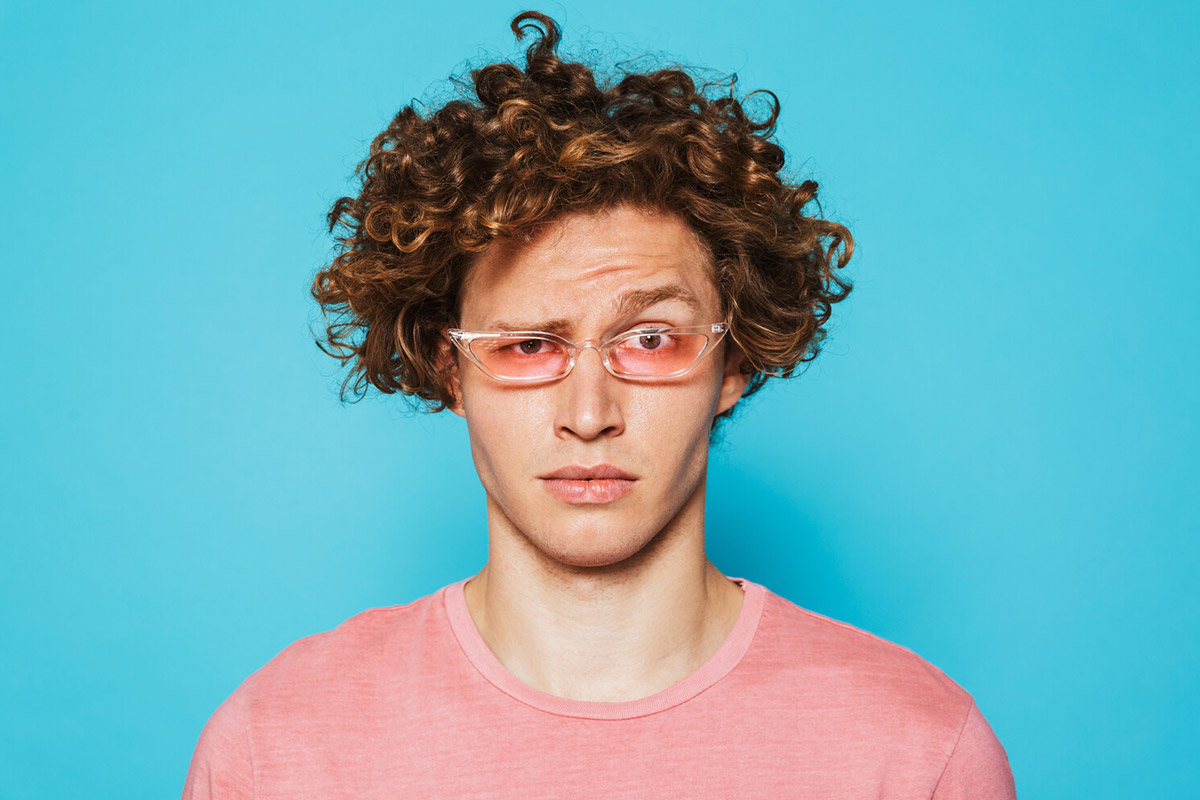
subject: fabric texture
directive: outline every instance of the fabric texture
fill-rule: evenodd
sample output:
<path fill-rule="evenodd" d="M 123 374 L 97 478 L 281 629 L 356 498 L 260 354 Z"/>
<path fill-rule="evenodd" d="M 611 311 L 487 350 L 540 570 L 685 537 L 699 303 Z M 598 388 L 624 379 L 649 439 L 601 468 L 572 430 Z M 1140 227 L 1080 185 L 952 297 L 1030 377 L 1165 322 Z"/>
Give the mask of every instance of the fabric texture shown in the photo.
<path fill-rule="evenodd" d="M 989 799 L 1016 798 L 1007 755 L 970 695 L 935 667 L 903 647 L 802 608 L 749 580 L 734 579 L 746 593 L 738 619 L 719 649 L 698 670 L 656 695 L 628 702 L 590 702 L 557 697 L 528 686 L 509 673 L 488 648 L 469 617 L 463 590 L 466 578 L 407 605 L 364 611 L 333 630 L 296 641 L 250 677 L 214 712 L 201 734 L 182 793 L 185 800 L 441 797 L 446 798 L 705 798 L 752 797 Z"/>

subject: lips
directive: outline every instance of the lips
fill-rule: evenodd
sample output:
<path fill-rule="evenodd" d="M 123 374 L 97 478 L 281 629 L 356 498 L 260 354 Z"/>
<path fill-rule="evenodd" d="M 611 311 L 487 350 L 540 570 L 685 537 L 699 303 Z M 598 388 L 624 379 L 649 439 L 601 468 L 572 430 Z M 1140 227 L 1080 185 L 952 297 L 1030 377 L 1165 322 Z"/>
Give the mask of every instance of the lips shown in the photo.
<path fill-rule="evenodd" d="M 592 467 L 572 466 L 565 467 L 546 475 L 540 476 L 544 479 L 582 480 L 603 480 L 607 479 L 624 480 L 636 480 L 636 477 L 608 464 L 601 464 Z"/>
<path fill-rule="evenodd" d="M 571 466 L 560 469 L 541 477 L 543 485 L 551 494 L 568 503 L 575 504 L 608 503 L 618 499 L 629 493 L 635 485 L 637 478 L 611 465 L 603 464 L 591 467 Z"/>

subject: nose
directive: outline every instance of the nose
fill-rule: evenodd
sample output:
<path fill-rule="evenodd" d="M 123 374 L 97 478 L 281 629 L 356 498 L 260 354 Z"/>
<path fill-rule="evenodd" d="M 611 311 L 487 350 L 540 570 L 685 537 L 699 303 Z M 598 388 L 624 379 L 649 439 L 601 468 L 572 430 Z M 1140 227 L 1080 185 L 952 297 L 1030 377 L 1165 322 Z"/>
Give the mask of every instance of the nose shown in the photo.
<path fill-rule="evenodd" d="M 604 436 L 620 435 L 625 430 L 620 397 L 625 390 L 620 380 L 608 372 L 604 365 L 599 349 L 593 344 L 580 348 L 575 365 L 570 373 L 559 381 L 559 393 L 555 422 L 555 433 L 563 438 L 572 436 L 585 440 L 592 440 Z"/>

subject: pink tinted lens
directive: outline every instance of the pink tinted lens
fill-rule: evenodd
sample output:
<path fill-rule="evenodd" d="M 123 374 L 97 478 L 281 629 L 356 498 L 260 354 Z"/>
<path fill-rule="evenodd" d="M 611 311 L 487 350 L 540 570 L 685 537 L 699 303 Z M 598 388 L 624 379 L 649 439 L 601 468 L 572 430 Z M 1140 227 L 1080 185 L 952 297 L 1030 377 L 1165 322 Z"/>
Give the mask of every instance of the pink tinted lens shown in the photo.
<path fill-rule="evenodd" d="M 620 373 L 643 375 L 669 374 L 686 369 L 694 363 L 706 346 L 708 339 L 706 335 L 693 333 L 664 333 L 641 334 L 627 338 L 613 346 L 610 352 L 610 361 L 615 369 Z"/>
<path fill-rule="evenodd" d="M 474 340 L 471 345 L 471 351 L 487 369 L 500 376 L 514 378 L 529 378 L 555 375 L 565 370 L 569 362 L 569 354 L 564 346 L 551 340 L 533 337 L 501 337 Z"/>

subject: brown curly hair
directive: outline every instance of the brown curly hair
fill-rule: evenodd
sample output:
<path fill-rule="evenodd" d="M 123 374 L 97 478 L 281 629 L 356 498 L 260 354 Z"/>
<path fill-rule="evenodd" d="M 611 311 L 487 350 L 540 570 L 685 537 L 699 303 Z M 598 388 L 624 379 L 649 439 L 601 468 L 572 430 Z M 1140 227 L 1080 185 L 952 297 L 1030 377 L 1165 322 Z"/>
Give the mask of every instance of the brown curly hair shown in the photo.
<path fill-rule="evenodd" d="M 678 213 L 699 233 L 711 252 L 713 274 L 733 340 L 746 356 L 742 369 L 749 379 L 745 397 L 759 390 L 771 375 L 791 377 L 799 364 L 816 358 L 833 304 L 846 298 L 852 286 L 835 272 L 847 264 L 855 246 L 847 228 L 801 212 L 816 199 L 817 182 L 791 183 L 783 177 L 784 151 L 772 139 L 781 104 L 772 92 L 760 90 L 772 104 L 768 119 L 753 121 L 733 90 L 736 78 L 699 87 L 684 68 L 625 74 L 613 85 L 599 85 L 591 68 L 557 56 L 561 30 L 549 16 L 527 10 L 510 23 L 518 41 L 533 33 L 523 66 L 497 62 L 472 71 L 460 84 L 475 96 L 453 100 L 425 115 L 406 105 L 373 141 L 368 156 L 355 170 L 362 186 L 358 196 L 338 198 L 328 215 L 329 231 L 342 228 L 336 259 L 316 275 L 310 292 L 321 306 L 325 324 L 322 351 L 354 366 L 342 385 L 342 400 L 351 381 L 359 399 L 371 384 L 384 393 L 400 392 L 421 399 L 429 410 L 440 411 L 454 402 L 443 346 L 443 328 L 456 325 L 462 283 L 473 258 L 498 237 L 522 236 L 563 213 L 601 210 L 625 203 Z"/>

